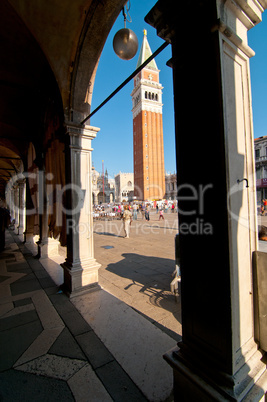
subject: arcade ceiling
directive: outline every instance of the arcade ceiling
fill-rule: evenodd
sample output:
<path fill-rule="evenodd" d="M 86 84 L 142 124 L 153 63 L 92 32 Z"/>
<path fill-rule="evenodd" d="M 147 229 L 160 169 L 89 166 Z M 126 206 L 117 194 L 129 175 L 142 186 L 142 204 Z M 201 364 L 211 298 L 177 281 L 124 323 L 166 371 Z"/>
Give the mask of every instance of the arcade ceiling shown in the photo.
<path fill-rule="evenodd" d="M 0 156 L 0 192 L 2 197 L 4 185 L 10 176 L 17 170 L 19 166 L 26 163 L 29 143 L 33 142 L 37 150 L 41 151 L 43 144 L 45 132 L 45 122 L 50 104 L 62 119 L 71 120 L 73 115 L 77 115 L 78 122 L 90 112 L 90 103 L 96 67 L 108 34 L 126 0 L 37 0 L 33 1 L 21 0 L 1 0 L 0 5 Z"/>

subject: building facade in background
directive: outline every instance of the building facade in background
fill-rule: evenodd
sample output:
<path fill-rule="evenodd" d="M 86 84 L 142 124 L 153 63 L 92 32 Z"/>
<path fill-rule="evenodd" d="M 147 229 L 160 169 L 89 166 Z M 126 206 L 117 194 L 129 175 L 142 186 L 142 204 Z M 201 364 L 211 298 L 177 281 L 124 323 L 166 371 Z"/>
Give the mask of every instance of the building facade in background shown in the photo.
<path fill-rule="evenodd" d="M 267 135 L 262 137 L 257 138 L 254 140 L 255 154 L 256 175 L 257 195 L 257 202 L 260 203 L 263 199 L 267 198 Z"/>
<path fill-rule="evenodd" d="M 168 200 L 176 200 L 177 198 L 177 176 L 174 172 L 173 174 L 166 174 L 165 177 L 165 185 L 166 191 L 165 196 L 164 198 Z"/>
<path fill-rule="evenodd" d="M 125 173 L 119 172 L 115 177 L 115 202 L 119 203 L 124 202 L 132 201 L 134 196 L 134 174 L 132 173 Z"/>
<path fill-rule="evenodd" d="M 134 173 L 134 194 L 138 200 L 152 200 L 164 198 L 165 192 L 164 148 L 163 141 L 162 108 L 162 90 L 163 88 L 159 82 L 159 72 L 154 58 L 142 71 L 135 76 L 134 81 L 134 88 L 131 94 L 133 106 L 133 131 Z M 144 30 L 144 36 L 137 64 L 137 68 L 153 54 L 148 43 L 146 30 Z"/>
<path fill-rule="evenodd" d="M 105 173 L 105 174 L 97 172 L 93 166 L 92 168 L 92 188 L 93 204 L 96 205 L 104 203 L 109 203 L 114 202 L 115 198 L 115 183 L 114 179 L 109 179 L 107 169 Z"/>

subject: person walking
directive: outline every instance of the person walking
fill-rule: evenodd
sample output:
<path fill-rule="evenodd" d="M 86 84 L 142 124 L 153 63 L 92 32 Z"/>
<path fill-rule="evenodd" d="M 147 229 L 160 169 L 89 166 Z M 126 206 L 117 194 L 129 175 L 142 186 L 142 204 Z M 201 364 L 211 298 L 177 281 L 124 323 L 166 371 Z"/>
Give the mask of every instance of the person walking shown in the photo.
<path fill-rule="evenodd" d="M 146 221 L 149 221 L 150 219 L 149 212 L 149 208 L 147 205 L 145 212 L 145 217 Z"/>
<path fill-rule="evenodd" d="M 133 206 L 133 220 L 137 220 L 137 206 L 135 203 Z"/>
<path fill-rule="evenodd" d="M 130 228 L 130 226 L 132 218 L 132 214 L 129 210 L 127 205 L 124 206 L 124 211 L 122 217 L 124 228 L 125 234 L 125 238 L 129 238 Z"/>
<path fill-rule="evenodd" d="M 161 207 L 159 214 L 159 220 L 162 219 L 164 220 L 164 217 L 162 208 Z"/>
<path fill-rule="evenodd" d="M 141 209 L 142 219 L 146 218 L 145 217 L 145 206 L 146 205 L 142 204 Z"/>

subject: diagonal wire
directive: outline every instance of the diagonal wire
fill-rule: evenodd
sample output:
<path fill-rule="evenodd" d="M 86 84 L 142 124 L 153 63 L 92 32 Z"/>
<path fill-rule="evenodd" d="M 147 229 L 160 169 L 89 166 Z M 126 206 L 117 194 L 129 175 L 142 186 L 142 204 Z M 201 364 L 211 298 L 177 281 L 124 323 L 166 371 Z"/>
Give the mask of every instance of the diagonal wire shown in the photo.
<path fill-rule="evenodd" d="M 130 81 L 151 61 L 162 51 L 169 45 L 169 42 L 164 42 L 147 60 L 143 63 L 118 87 L 95 109 L 80 123 L 82 125 L 91 117 L 98 111 L 111 99 Z"/>

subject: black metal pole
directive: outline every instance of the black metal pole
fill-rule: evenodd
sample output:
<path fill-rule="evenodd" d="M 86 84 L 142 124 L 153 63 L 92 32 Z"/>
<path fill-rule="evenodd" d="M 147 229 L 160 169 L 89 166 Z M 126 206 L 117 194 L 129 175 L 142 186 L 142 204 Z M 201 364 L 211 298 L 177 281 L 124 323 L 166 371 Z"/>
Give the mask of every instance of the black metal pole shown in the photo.
<path fill-rule="evenodd" d="M 170 44 L 168 42 L 164 42 L 146 61 L 142 64 L 116 89 L 95 109 L 80 123 L 82 125 L 99 110 L 111 99 L 130 81 L 151 61 L 152 60 L 162 51 Z"/>

